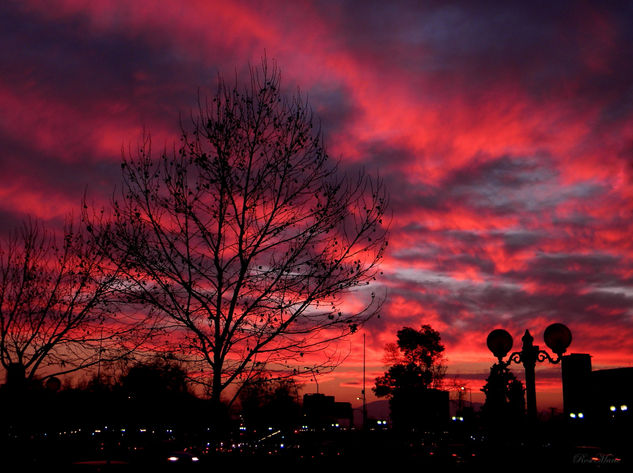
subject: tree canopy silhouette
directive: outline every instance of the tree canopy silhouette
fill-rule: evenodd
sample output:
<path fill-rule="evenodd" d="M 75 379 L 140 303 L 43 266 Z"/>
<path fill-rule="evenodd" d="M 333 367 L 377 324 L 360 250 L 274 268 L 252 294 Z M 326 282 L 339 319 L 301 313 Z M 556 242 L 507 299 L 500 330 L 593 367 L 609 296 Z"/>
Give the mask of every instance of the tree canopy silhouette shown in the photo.
<path fill-rule="evenodd" d="M 405 327 L 397 332 L 397 343 L 389 343 L 385 349 L 385 360 L 390 366 L 383 376 L 377 377 L 373 390 L 377 397 L 389 397 L 392 419 L 395 427 L 413 427 L 425 418 L 424 394 L 430 389 L 439 387 L 445 374 L 445 369 L 441 362 L 444 349 L 439 332 L 428 325 L 423 325 L 420 330 Z"/>
<path fill-rule="evenodd" d="M 185 394 L 189 392 L 187 377 L 185 370 L 175 363 L 168 360 L 155 359 L 144 363 L 138 362 L 129 368 L 126 373 L 119 378 L 119 385 L 129 396 L 146 401 L 152 398 L 155 398 L 164 393 Z"/>
<path fill-rule="evenodd" d="M 522 382 L 511 372 L 507 365 L 500 363 L 496 363 L 491 367 L 490 374 L 481 390 L 486 397 L 482 412 L 492 428 L 498 428 L 502 426 L 520 426 L 525 416 L 525 389 Z"/>
<path fill-rule="evenodd" d="M 122 162 L 123 190 L 113 201 L 112 220 L 87 215 L 88 229 L 108 239 L 111 259 L 122 262 L 127 281 L 122 287 L 130 300 L 149 307 L 151 316 L 163 318 L 172 348 L 180 353 L 180 358 L 204 365 L 203 371 L 210 371 L 208 382 L 212 397 L 219 400 L 221 393 L 234 382 L 244 382 L 266 369 L 292 369 L 292 363 L 307 364 L 307 354 L 318 351 L 324 364 L 324 346 L 354 331 L 378 310 L 379 300 L 372 295 L 359 311 L 343 307 L 343 293 L 373 281 L 387 241 L 383 218 L 388 199 L 382 182 L 361 172 L 355 175 L 343 174 L 328 156 L 308 104 L 299 93 L 288 99 L 281 93 L 279 72 L 264 61 L 261 68 L 251 69 L 250 81 L 246 87 L 228 85 L 221 77 L 215 95 L 200 101 L 189 126 L 182 126 L 181 144 L 153 159 L 150 139 L 146 136 L 137 153 L 128 153 Z"/>
<path fill-rule="evenodd" d="M 299 387 L 292 378 L 272 380 L 268 379 L 260 380 L 254 380 L 246 384 L 240 393 L 239 398 L 242 416 L 249 427 L 259 430 L 271 426 L 286 428 L 295 427 L 301 418 L 299 396 L 298 391 Z"/>

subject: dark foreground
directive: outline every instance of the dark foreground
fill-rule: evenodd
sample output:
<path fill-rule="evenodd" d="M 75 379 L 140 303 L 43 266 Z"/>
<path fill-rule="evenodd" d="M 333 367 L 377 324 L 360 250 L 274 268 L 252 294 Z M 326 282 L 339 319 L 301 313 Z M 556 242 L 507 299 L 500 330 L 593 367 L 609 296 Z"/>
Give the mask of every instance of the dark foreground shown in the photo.
<path fill-rule="evenodd" d="M 528 443 L 507 438 L 494 441 L 484 436 L 455 437 L 447 434 L 398 435 L 389 430 L 364 432 L 358 430 L 239 433 L 221 440 L 205 437 L 190 438 L 151 428 L 130 430 L 131 429 L 86 429 L 25 437 L 15 436 L 2 440 L 2 465 L 12 465 L 15 471 L 231 471 L 265 470 L 288 471 L 316 470 L 329 471 L 389 471 L 397 468 L 406 471 L 472 470 L 482 468 L 502 468 L 506 471 L 530 469 L 569 470 L 629 471 L 630 463 L 625 452 L 615 452 L 603 447 L 570 444 L 563 439 L 558 443 Z M 12 471 L 0 466 L 1 471 Z"/>

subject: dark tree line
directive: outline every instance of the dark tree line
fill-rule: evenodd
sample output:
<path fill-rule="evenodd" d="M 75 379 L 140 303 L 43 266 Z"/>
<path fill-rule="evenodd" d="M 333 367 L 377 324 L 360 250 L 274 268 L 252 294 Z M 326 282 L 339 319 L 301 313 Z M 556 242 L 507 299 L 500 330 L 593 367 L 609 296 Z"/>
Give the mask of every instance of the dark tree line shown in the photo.
<path fill-rule="evenodd" d="M 169 426 L 193 431 L 202 429 L 219 420 L 213 416 L 210 404 L 193 393 L 188 382 L 186 370 L 175 362 L 158 357 L 144 362 L 135 362 L 128 366 L 119 368 L 119 373 L 113 375 L 111 370 L 75 383 L 75 385 L 53 386 L 49 383 L 31 383 L 29 389 L 22 390 L 17 397 L 14 390 L 0 389 L 0 401 L 6 407 L 0 422 L 0 435 L 3 439 L 14 434 L 20 439 L 28 438 L 36 433 L 67 431 L 82 428 L 91 432 L 95 428 L 103 430 L 104 426 L 119 432 L 122 427 L 131 433 L 138 432 L 139 427 L 156 427 Z"/>
<path fill-rule="evenodd" d="M 299 401 L 298 385 L 291 379 L 280 379 L 278 380 L 253 380 L 245 385 L 239 394 L 240 412 L 249 429 L 255 429 L 260 432 L 265 430 L 270 426 L 282 429 L 296 428 L 301 419 L 301 405 Z"/>

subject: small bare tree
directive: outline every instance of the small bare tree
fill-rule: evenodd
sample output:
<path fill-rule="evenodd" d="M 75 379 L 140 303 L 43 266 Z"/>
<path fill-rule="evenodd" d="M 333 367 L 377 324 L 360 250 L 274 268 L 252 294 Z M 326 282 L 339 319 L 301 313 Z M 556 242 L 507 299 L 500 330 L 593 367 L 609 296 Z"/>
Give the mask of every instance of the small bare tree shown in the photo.
<path fill-rule="evenodd" d="M 319 363 L 325 364 L 323 349 L 333 341 L 350 333 L 375 313 L 380 303 L 371 295 L 360 310 L 344 309 L 342 295 L 349 290 L 371 282 L 386 244 L 386 230 L 382 223 L 387 198 L 382 183 L 361 173 L 353 177 L 341 174 L 326 154 L 321 133 L 314 129 L 310 108 L 299 94 L 288 100 L 280 93 L 280 74 L 263 63 L 261 69 L 253 70 L 247 87 L 229 86 L 220 78 L 217 92 L 211 99 L 201 100 L 189 130 L 184 126 L 180 145 L 172 152 L 163 152 L 159 159 L 152 159 L 150 139 L 146 137 L 138 153 L 128 153 L 122 162 L 124 187 L 113 203 L 112 221 L 87 218 L 91 230 L 107 237 L 113 261 L 121 261 L 127 277 L 129 299 L 146 305 L 154 315 L 164 317 L 172 331 L 171 344 L 186 358 L 203 363 L 210 372 L 209 383 L 212 398 L 219 401 L 221 393 L 234 382 L 245 382 L 261 370 L 294 366 L 303 371 L 308 353 L 321 352 Z"/>
<path fill-rule="evenodd" d="M 0 362 L 7 372 L 7 378 L 17 382 L 34 379 L 44 372 L 43 378 L 68 373 L 122 356 L 127 352 L 118 344 L 118 340 L 130 327 L 125 328 L 122 319 L 116 323 L 106 323 L 111 312 L 108 303 L 116 277 L 116 271 L 104 273 L 100 264 L 103 259 L 101 246 L 68 223 L 60 239 L 38 222 L 29 221 L 0 243 Z"/>

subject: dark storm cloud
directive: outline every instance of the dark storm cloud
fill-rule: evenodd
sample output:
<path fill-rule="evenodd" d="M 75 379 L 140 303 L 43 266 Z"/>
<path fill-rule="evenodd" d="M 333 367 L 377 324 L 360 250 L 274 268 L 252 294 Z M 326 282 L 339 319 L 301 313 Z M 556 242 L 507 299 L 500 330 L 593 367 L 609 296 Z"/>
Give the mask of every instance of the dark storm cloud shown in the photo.
<path fill-rule="evenodd" d="M 23 222 L 24 214 L 21 212 L 13 212 L 9 210 L 5 210 L 0 208 L 0 221 L 3 223 L 0 226 L 0 238 L 5 238 L 9 237 L 14 230 L 18 228 Z"/>
<path fill-rule="evenodd" d="M 331 136 L 339 130 L 344 129 L 346 124 L 354 120 L 355 116 L 360 112 L 356 106 L 350 99 L 350 91 L 340 87 L 335 87 L 325 84 L 318 84 L 311 88 L 308 94 L 308 99 L 315 113 L 314 117 L 315 123 L 319 125 L 321 130 L 326 138 L 327 145 L 327 137 Z"/>
<path fill-rule="evenodd" d="M 468 284 L 462 281 L 448 281 L 429 277 L 416 282 L 394 278 L 390 287 L 391 298 L 402 297 L 410 301 L 412 309 L 408 317 L 403 313 L 398 322 L 415 325 L 430 320 L 430 313 L 448 325 L 441 333 L 447 343 L 458 344 L 466 333 L 485 338 L 486 333 L 503 320 L 506 327 L 515 332 L 524 328 L 542 329 L 540 319 L 564 322 L 582 334 L 586 326 L 600 320 L 600 325 L 595 334 L 633 334 L 633 328 L 630 324 L 630 309 L 633 302 L 633 293 L 628 295 L 621 292 L 596 290 L 579 292 L 570 287 L 560 293 L 532 292 L 524 290 L 520 285 L 483 283 L 477 284 Z M 592 342 L 596 350 L 608 348 L 608 342 L 597 337 Z M 633 348 L 633 342 L 627 341 L 627 349 Z"/>
<path fill-rule="evenodd" d="M 554 178 L 554 172 L 546 166 L 546 162 L 518 157 L 504 156 L 490 160 L 480 161 L 476 158 L 468 165 L 457 170 L 448 176 L 443 182 L 439 194 L 448 197 L 449 205 L 462 205 L 473 208 L 479 211 L 501 214 L 531 212 L 540 210 L 539 205 L 547 205 L 543 202 L 539 202 L 539 197 L 526 199 L 523 191 L 527 188 L 528 192 L 533 193 L 541 185 Z"/>
<path fill-rule="evenodd" d="M 16 176 L 21 176 L 26 187 L 35 187 L 46 193 L 66 193 L 78 202 L 84 189 L 88 186 L 105 194 L 111 192 L 113 183 L 121 177 L 120 165 L 114 160 L 98 161 L 91 157 L 87 161 L 86 165 L 77 166 L 77 161 L 71 162 L 60 161 L 57 156 L 45 153 L 36 147 L 30 146 L 29 142 L 21 137 L 8 136 L 0 130 L 0 141 L 4 144 L 2 164 L 4 172 Z M 80 159 L 88 150 L 80 148 L 75 150 L 76 156 Z"/>
<path fill-rule="evenodd" d="M 621 258 L 606 254 L 592 253 L 594 254 L 540 254 L 530 260 L 524 270 L 506 273 L 507 277 L 520 281 L 535 281 L 541 284 L 558 284 L 569 285 L 574 284 L 627 285 L 631 283 L 631 278 L 623 275 L 630 272 L 633 268 L 629 262 L 623 262 Z"/>
<path fill-rule="evenodd" d="M 503 238 L 505 250 L 510 253 L 528 248 L 536 247 L 543 237 L 545 233 L 541 232 L 535 232 L 518 230 L 520 231 L 516 231 L 506 232 L 501 234 L 502 240 Z"/>
<path fill-rule="evenodd" d="M 419 209 L 437 212 L 445 212 L 458 207 L 468 208 L 478 212 L 503 215 L 511 213 L 519 215 L 524 212 L 537 212 L 546 207 L 551 207 L 556 202 L 546 201 L 537 193 L 548 185 L 555 186 L 557 173 L 548 166 L 547 160 L 505 156 L 482 159 L 475 157 L 466 165 L 449 172 L 438 184 L 415 183 L 410 181 L 410 175 L 406 174 L 407 165 L 415 158 L 409 153 L 382 147 L 378 154 L 373 154 L 375 162 L 384 162 L 392 188 L 397 189 L 392 198 L 395 199 L 394 207 L 403 212 L 414 209 Z M 557 199 L 565 198 L 557 195 Z"/>
<path fill-rule="evenodd" d="M 3 83 L 27 93 L 36 89 L 38 93 L 83 111 L 98 115 L 112 115 L 111 104 L 115 101 L 125 107 L 120 112 L 135 114 L 138 120 L 149 119 L 173 126 L 179 110 L 195 103 L 195 88 L 206 85 L 195 81 L 205 77 L 212 83 L 217 69 L 205 67 L 201 64 L 188 61 L 173 48 L 168 40 L 155 32 L 149 33 L 121 29 L 114 34 L 98 31 L 82 14 L 66 17 L 54 22 L 21 9 L 19 5 L 9 2 L 0 7 L 0 27 L 4 30 L 0 43 L 5 59 L 0 67 Z"/>

